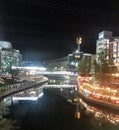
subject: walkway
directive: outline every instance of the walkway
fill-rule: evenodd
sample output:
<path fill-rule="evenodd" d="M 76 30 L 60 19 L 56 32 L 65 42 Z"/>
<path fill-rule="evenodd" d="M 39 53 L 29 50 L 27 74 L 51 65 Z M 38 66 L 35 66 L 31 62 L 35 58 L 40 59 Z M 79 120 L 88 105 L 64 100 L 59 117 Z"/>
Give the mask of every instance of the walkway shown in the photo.
<path fill-rule="evenodd" d="M 35 87 L 40 84 L 47 82 L 48 82 L 48 78 L 44 77 L 43 78 L 42 80 L 37 80 L 29 81 L 25 82 L 12 85 L 9 85 L 5 87 L 6 89 L 7 90 L 2 90 L 2 87 L 0 90 L 0 100 L 1 100 L 6 97 L 10 95 L 19 91 L 20 91 L 34 87 Z"/>

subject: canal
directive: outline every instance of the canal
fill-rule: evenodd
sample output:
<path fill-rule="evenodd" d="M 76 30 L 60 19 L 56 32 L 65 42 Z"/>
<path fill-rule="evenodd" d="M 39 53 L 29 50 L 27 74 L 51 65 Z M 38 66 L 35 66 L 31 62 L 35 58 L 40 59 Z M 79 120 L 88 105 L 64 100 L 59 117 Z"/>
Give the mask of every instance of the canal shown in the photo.
<path fill-rule="evenodd" d="M 44 93 L 45 94 L 36 101 L 21 101 L 18 103 L 16 103 L 10 107 L 10 116 L 13 119 L 17 120 L 16 123 L 17 129 L 24 130 L 106 130 L 104 129 L 113 130 L 118 130 L 119 128 L 119 115 L 114 113 L 110 111 L 105 110 L 105 108 L 99 108 L 95 106 L 87 104 L 81 99 L 79 99 L 80 103 L 79 104 L 80 119 L 75 118 L 76 108 L 76 102 L 69 102 L 68 103 L 67 98 L 72 100 L 76 98 L 74 92 L 75 94 L 75 90 L 71 88 L 69 89 L 61 88 L 63 89 L 57 88 L 48 88 L 43 91 Z M 56 77 L 51 76 L 53 77 L 49 77 L 49 82 L 48 84 L 75 84 L 77 83 L 73 80 L 65 79 L 62 77 L 59 78 L 55 76 Z"/>

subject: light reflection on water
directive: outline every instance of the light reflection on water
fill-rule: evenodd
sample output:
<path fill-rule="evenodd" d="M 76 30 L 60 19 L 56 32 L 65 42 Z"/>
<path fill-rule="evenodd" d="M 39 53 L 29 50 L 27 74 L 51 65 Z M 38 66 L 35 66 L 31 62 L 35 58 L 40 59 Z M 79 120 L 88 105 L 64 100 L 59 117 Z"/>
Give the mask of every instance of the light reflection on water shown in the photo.
<path fill-rule="evenodd" d="M 89 125 L 89 129 L 88 130 L 106 130 L 104 129 L 111 130 L 119 130 L 119 115 L 117 114 L 115 114 L 111 112 L 101 109 L 98 108 L 85 103 L 82 99 L 78 100 L 80 101 L 80 113 L 79 126 L 81 126 L 82 124 L 82 130 L 83 130 L 84 126 L 83 125 L 87 125 L 87 128 Z M 72 84 L 76 84 L 76 82 L 75 81 L 62 79 L 58 80 L 58 77 L 57 79 L 53 77 L 54 78 L 49 78 L 49 83 L 47 84 L 67 84 L 71 85 Z M 42 89 L 37 88 L 35 90 L 31 88 L 31 89 L 21 92 L 15 95 L 16 96 L 20 96 L 24 95 L 22 96 L 29 94 L 32 96 L 34 96 L 34 95 L 39 93 Z M 73 91 L 65 89 L 59 89 L 61 90 L 57 92 L 59 92 L 64 96 L 68 98 L 69 100 L 69 96 L 71 99 L 71 95 L 73 98 L 74 96 L 72 96 L 73 93 Z M 72 93 L 69 94 L 69 92 L 72 92 Z M 41 86 L 39 87 L 41 88 Z M 88 129 L 84 129 L 86 130 Z"/>
<path fill-rule="evenodd" d="M 89 123 L 90 123 L 91 129 L 92 130 L 106 130 L 104 129 L 113 130 L 118 130 L 119 128 L 119 115 L 117 114 L 115 114 L 109 111 L 103 110 L 105 109 L 100 109 L 93 106 L 91 106 L 87 104 L 81 99 L 79 100 L 82 108 L 85 108 L 83 112 L 85 112 L 85 114 L 87 117 L 91 117 L 91 119 Z M 72 84 L 76 83 L 75 81 L 67 80 L 62 80 L 54 79 L 55 78 L 49 80 L 49 84 Z M 82 114 L 82 109 L 81 112 Z"/>
<path fill-rule="evenodd" d="M 75 85 L 76 83 L 76 81 L 74 80 L 70 81 L 72 80 L 66 79 L 59 79 L 49 78 L 49 80 L 48 84 L 57 84 L 57 85 L 61 84 L 65 84 L 69 85 L 67 84 L 71 85 Z"/>
<path fill-rule="evenodd" d="M 91 116 L 91 114 L 93 118 L 96 119 L 100 126 L 104 125 L 104 123 L 109 124 L 109 127 L 113 125 L 114 126 L 112 130 L 114 129 L 115 130 L 118 128 L 119 128 L 119 115 L 117 114 L 115 114 L 111 112 L 97 108 L 98 107 L 91 106 L 87 104 L 80 98 L 79 100 L 81 105 L 82 106 L 87 109 L 85 111 L 86 114 Z"/>

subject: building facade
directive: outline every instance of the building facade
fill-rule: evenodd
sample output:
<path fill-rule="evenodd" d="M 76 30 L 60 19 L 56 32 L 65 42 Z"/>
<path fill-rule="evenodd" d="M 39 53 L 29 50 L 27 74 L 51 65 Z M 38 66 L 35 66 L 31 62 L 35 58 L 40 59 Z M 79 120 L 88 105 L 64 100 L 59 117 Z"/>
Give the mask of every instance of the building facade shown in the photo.
<path fill-rule="evenodd" d="M 11 68 L 13 66 L 22 66 L 22 55 L 21 55 L 19 50 L 15 50 L 12 46 L 13 45 L 9 42 L 4 41 L 0 41 L 0 70 L 3 72 L 8 72 Z"/>
<path fill-rule="evenodd" d="M 109 45 L 112 38 L 112 32 L 108 31 L 103 31 L 99 33 L 98 36 L 98 40 L 96 42 L 96 59 L 98 62 L 99 54 L 99 53 L 103 51 L 104 50 L 106 50 L 107 56 L 107 60 L 109 57 L 108 58 L 109 52 Z"/>
<path fill-rule="evenodd" d="M 73 71 L 74 70 L 78 68 L 78 64 L 82 58 L 83 54 L 83 52 L 73 52 L 72 54 L 68 54 L 68 65 L 69 69 Z"/>
<path fill-rule="evenodd" d="M 98 39 L 96 43 L 96 59 L 98 62 L 99 53 L 105 50 L 107 58 L 107 60 L 109 60 L 113 62 L 115 66 L 119 67 L 119 37 L 114 37 L 112 36 L 112 32 L 108 31 L 102 31 L 102 32 L 98 34 Z"/>
<path fill-rule="evenodd" d="M 119 37 L 113 37 L 111 41 L 110 40 L 109 51 L 109 57 L 112 61 L 113 60 L 115 66 L 119 67 Z"/>
<path fill-rule="evenodd" d="M 78 52 L 74 52 L 76 53 L 69 54 L 68 57 L 68 65 L 70 70 L 73 71 L 78 69 L 78 65 L 83 58 L 84 61 L 84 58 L 87 63 L 87 65 L 91 72 L 93 71 L 92 68 L 93 61 L 95 57 L 96 56 L 88 53 Z"/>

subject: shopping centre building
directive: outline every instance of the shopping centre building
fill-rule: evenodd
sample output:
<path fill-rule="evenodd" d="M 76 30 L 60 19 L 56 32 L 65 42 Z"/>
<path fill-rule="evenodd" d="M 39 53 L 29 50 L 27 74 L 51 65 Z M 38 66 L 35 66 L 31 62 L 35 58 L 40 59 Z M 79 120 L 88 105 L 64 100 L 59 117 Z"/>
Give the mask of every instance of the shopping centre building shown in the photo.
<path fill-rule="evenodd" d="M 11 43 L 6 41 L 0 41 L 0 67 L 1 73 L 5 73 L 9 71 L 10 70 L 12 66 L 22 66 L 22 55 L 21 55 L 19 50 L 14 49 Z"/>

